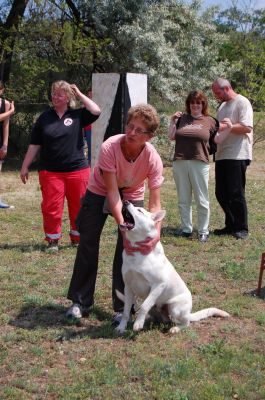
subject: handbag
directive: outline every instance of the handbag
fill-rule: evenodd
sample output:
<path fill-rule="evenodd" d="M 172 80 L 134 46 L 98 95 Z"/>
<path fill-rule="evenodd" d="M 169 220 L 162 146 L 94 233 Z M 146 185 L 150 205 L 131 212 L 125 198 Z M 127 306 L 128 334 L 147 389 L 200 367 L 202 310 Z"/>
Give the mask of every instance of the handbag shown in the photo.
<path fill-rule="evenodd" d="M 217 149 L 217 145 L 214 140 L 215 137 L 217 133 L 219 126 L 219 122 L 216 118 L 212 117 L 215 121 L 216 123 L 215 127 L 210 130 L 210 135 L 208 145 L 208 149 L 209 155 L 214 155 L 216 153 Z"/>

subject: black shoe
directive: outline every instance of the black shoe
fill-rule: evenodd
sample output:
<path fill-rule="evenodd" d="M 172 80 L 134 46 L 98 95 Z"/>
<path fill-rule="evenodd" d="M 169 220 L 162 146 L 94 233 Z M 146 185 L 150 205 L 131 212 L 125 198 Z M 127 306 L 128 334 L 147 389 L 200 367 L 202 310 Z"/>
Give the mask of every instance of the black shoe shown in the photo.
<path fill-rule="evenodd" d="M 186 232 L 182 231 L 181 233 L 181 237 L 188 238 L 192 238 L 192 232 Z"/>
<path fill-rule="evenodd" d="M 216 229 L 214 230 L 214 234 L 218 236 L 229 235 L 233 233 L 231 229 L 227 227 L 225 227 L 221 229 Z"/>
<path fill-rule="evenodd" d="M 248 231 L 244 230 L 240 231 L 235 232 L 233 236 L 237 239 L 243 239 L 243 240 L 247 238 L 248 236 Z"/>
<path fill-rule="evenodd" d="M 209 235 L 207 234 L 199 234 L 198 237 L 199 242 L 204 243 L 208 241 L 209 237 Z"/>

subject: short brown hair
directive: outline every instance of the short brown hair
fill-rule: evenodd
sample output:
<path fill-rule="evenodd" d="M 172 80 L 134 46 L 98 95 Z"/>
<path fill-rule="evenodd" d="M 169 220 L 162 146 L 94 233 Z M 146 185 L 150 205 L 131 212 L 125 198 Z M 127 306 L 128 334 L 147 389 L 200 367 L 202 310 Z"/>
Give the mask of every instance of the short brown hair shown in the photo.
<path fill-rule="evenodd" d="M 140 104 L 133 106 L 128 110 L 127 119 L 127 123 L 128 123 L 133 119 L 139 119 L 145 124 L 146 128 L 150 133 L 154 134 L 159 125 L 160 121 L 160 119 L 157 112 L 155 108 L 149 104 Z"/>
<path fill-rule="evenodd" d="M 188 95 L 185 102 L 186 106 L 186 112 L 190 114 L 191 113 L 190 104 L 192 100 L 202 101 L 202 114 L 205 115 L 209 115 L 208 104 L 208 100 L 206 96 L 202 91 L 198 90 L 192 90 Z"/>

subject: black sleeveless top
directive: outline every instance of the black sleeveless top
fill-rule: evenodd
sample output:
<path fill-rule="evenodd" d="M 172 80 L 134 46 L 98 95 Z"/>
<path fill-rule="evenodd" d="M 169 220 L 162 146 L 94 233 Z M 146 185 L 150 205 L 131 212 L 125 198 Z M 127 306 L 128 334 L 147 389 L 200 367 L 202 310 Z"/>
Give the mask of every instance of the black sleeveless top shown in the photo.
<path fill-rule="evenodd" d="M 0 124 L 0 148 L 2 147 L 3 143 L 3 121 L 1 121 Z M 5 101 L 2 97 L 1 100 L 0 113 L 4 113 L 5 111 Z"/>

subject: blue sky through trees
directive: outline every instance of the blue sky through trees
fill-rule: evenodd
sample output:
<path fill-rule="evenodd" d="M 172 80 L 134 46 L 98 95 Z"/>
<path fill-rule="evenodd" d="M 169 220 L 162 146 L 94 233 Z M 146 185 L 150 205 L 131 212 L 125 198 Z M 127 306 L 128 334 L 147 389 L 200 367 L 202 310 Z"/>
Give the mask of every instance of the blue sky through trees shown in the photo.
<path fill-rule="evenodd" d="M 239 7 L 243 9 L 250 6 L 254 9 L 265 8 L 265 0 L 237 0 L 233 2 L 232 0 L 202 0 L 203 8 L 206 8 L 210 6 L 217 5 L 219 6 L 221 10 L 223 10 L 231 7 L 233 3 L 237 5 Z M 185 0 L 185 2 L 189 3 L 192 1 L 188 0 Z"/>

